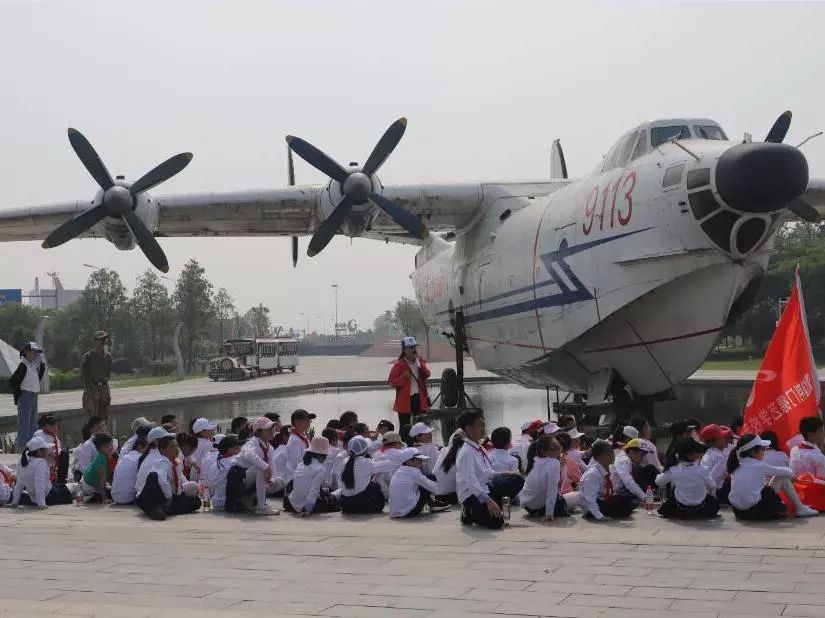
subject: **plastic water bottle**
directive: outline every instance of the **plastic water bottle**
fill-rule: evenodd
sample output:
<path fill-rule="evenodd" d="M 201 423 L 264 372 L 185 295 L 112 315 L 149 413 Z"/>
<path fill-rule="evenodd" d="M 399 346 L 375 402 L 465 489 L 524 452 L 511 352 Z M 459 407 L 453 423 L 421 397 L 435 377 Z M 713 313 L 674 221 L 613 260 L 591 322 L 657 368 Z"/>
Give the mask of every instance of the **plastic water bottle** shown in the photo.
<path fill-rule="evenodd" d="M 74 502 L 76 506 L 82 505 L 85 501 L 84 496 L 82 490 L 81 484 L 78 482 L 76 485 L 74 497 Z"/>
<path fill-rule="evenodd" d="M 511 499 L 506 496 L 502 498 L 501 506 L 502 514 L 505 526 L 509 526 L 511 517 Z"/>
<path fill-rule="evenodd" d="M 203 508 L 205 512 L 211 512 L 211 493 L 209 487 L 204 487 L 203 496 L 202 498 Z"/>
<path fill-rule="evenodd" d="M 644 505 L 648 515 L 655 515 L 654 506 L 654 493 L 652 487 L 648 486 L 646 490 L 645 495 Z"/>

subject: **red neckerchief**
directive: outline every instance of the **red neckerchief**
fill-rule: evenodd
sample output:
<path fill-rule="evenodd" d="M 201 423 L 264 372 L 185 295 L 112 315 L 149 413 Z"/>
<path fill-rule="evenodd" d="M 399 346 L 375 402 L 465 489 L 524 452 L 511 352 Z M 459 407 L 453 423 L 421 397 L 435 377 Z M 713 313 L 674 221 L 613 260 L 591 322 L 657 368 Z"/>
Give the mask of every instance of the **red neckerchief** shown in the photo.
<path fill-rule="evenodd" d="M 799 449 L 808 450 L 817 450 L 817 447 L 802 443 L 801 443 L 797 445 Z"/>
<path fill-rule="evenodd" d="M 268 448 L 269 444 L 262 441 L 258 438 L 260 447 L 262 452 L 262 456 L 264 460 L 268 465 L 269 462 L 269 455 Z"/>
<path fill-rule="evenodd" d="M 8 485 L 12 485 L 12 478 L 11 474 L 4 471 L 4 470 L 0 469 L 0 474 Z"/>
<path fill-rule="evenodd" d="M 49 431 L 44 426 L 43 432 L 53 438 L 54 462 L 50 464 L 49 468 L 50 472 L 50 481 L 54 482 L 56 478 L 57 459 L 59 455 L 59 440 L 56 434 Z"/>
<path fill-rule="evenodd" d="M 177 469 L 177 459 L 170 459 L 172 465 L 173 483 L 173 493 L 177 494 L 179 490 L 179 477 Z"/>
<path fill-rule="evenodd" d="M 310 442 L 308 437 L 304 434 L 299 433 L 293 429 L 291 429 L 290 432 L 293 435 L 299 438 L 304 444 L 305 448 L 307 448 L 310 446 Z"/>
<path fill-rule="evenodd" d="M 610 500 L 613 495 L 613 483 L 611 474 L 608 469 L 604 478 L 605 482 L 605 500 Z"/>

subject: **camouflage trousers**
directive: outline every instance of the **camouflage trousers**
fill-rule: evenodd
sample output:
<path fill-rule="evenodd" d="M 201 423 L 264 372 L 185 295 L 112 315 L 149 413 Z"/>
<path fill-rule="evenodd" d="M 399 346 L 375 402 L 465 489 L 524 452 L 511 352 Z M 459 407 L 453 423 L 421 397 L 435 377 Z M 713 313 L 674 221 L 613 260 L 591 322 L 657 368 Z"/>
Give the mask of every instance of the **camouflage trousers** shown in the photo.
<path fill-rule="evenodd" d="M 83 393 L 82 402 L 83 410 L 87 418 L 93 416 L 107 417 L 111 399 L 110 390 L 108 384 L 104 384 L 85 388 Z"/>

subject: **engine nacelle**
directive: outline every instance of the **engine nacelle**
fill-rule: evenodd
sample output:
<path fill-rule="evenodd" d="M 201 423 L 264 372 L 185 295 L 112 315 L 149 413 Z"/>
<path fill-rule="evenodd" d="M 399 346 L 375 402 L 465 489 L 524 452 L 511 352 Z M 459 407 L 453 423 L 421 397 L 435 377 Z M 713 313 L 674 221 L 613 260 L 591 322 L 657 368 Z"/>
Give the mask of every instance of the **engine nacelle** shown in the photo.
<path fill-rule="evenodd" d="M 341 227 L 344 234 L 351 236 L 358 236 L 369 229 L 381 211 L 369 201 L 362 204 L 354 204 L 349 215 Z M 326 220 L 332 213 L 335 207 L 343 197 L 341 186 L 337 181 L 331 180 L 327 185 L 320 197 L 318 213 L 320 222 Z M 373 191 L 383 195 L 384 186 L 376 175 L 371 178 Z M 355 171 L 359 168 L 350 167 L 350 171 Z"/>
<path fill-rule="evenodd" d="M 135 248 L 136 242 L 134 237 L 124 220 L 118 217 L 107 217 L 102 220 L 101 224 L 105 238 L 120 250 L 131 250 Z M 135 198 L 135 213 L 152 233 L 156 233 L 159 223 L 159 210 L 156 202 L 146 193 L 140 193 Z M 95 195 L 94 204 L 96 206 L 102 203 L 104 192 L 101 188 Z M 118 177 L 115 184 L 127 188 L 133 184 Z"/>

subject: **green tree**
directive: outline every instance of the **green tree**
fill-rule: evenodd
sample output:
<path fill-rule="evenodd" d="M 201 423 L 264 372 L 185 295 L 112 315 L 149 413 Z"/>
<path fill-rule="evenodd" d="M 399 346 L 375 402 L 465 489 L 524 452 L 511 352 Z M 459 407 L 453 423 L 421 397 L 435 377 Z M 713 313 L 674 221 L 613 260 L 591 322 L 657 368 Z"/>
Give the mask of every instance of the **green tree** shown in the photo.
<path fill-rule="evenodd" d="M 386 310 L 374 320 L 372 332 L 376 341 L 398 336 L 399 335 L 398 328 L 393 311 L 391 310 Z"/>
<path fill-rule="evenodd" d="M 126 291 L 117 272 L 106 268 L 100 268 L 92 273 L 78 302 L 81 320 L 77 334 L 80 344 L 81 349 L 90 346 L 92 334 L 98 330 L 104 330 L 110 334 L 112 341 L 113 355 L 123 354 L 127 347 L 131 344 L 130 337 L 131 326 Z"/>
<path fill-rule="evenodd" d="M 245 316 L 252 329 L 252 335 L 259 337 L 271 335 L 271 323 L 269 317 L 270 309 L 259 302 L 259 305 L 250 309 Z"/>
<path fill-rule="evenodd" d="M 148 268 L 138 279 L 132 296 L 131 305 L 132 314 L 136 323 L 137 345 L 142 356 L 146 356 L 153 360 L 163 360 L 163 353 L 167 349 L 173 333 L 175 322 L 175 318 L 170 297 L 167 290 L 154 270 Z"/>
<path fill-rule="evenodd" d="M 0 307 L 0 339 L 20 350 L 25 343 L 34 339 L 36 331 L 42 312 L 29 306 L 16 303 L 6 303 Z"/>
<path fill-rule="evenodd" d="M 216 322 L 218 343 L 221 344 L 225 341 L 225 335 L 230 332 L 233 316 L 236 315 L 234 302 L 232 298 L 225 288 L 221 287 L 214 296 L 212 301 L 214 317 Z"/>
<path fill-rule="evenodd" d="M 183 348 L 182 352 L 186 359 L 187 370 L 191 372 L 195 364 L 196 342 L 207 336 L 213 315 L 212 299 L 212 285 L 206 277 L 204 268 L 194 259 L 189 259 L 177 281 L 173 302 L 178 320 L 183 323 Z"/>
<path fill-rule="evenodd" d="M 428 327 L 424 320 L 419 304 L 414 300 L 406 297 L 399 300 L 393 313 L 394 321 L 405 335 L 415 336 L 427 333 Z"/>

